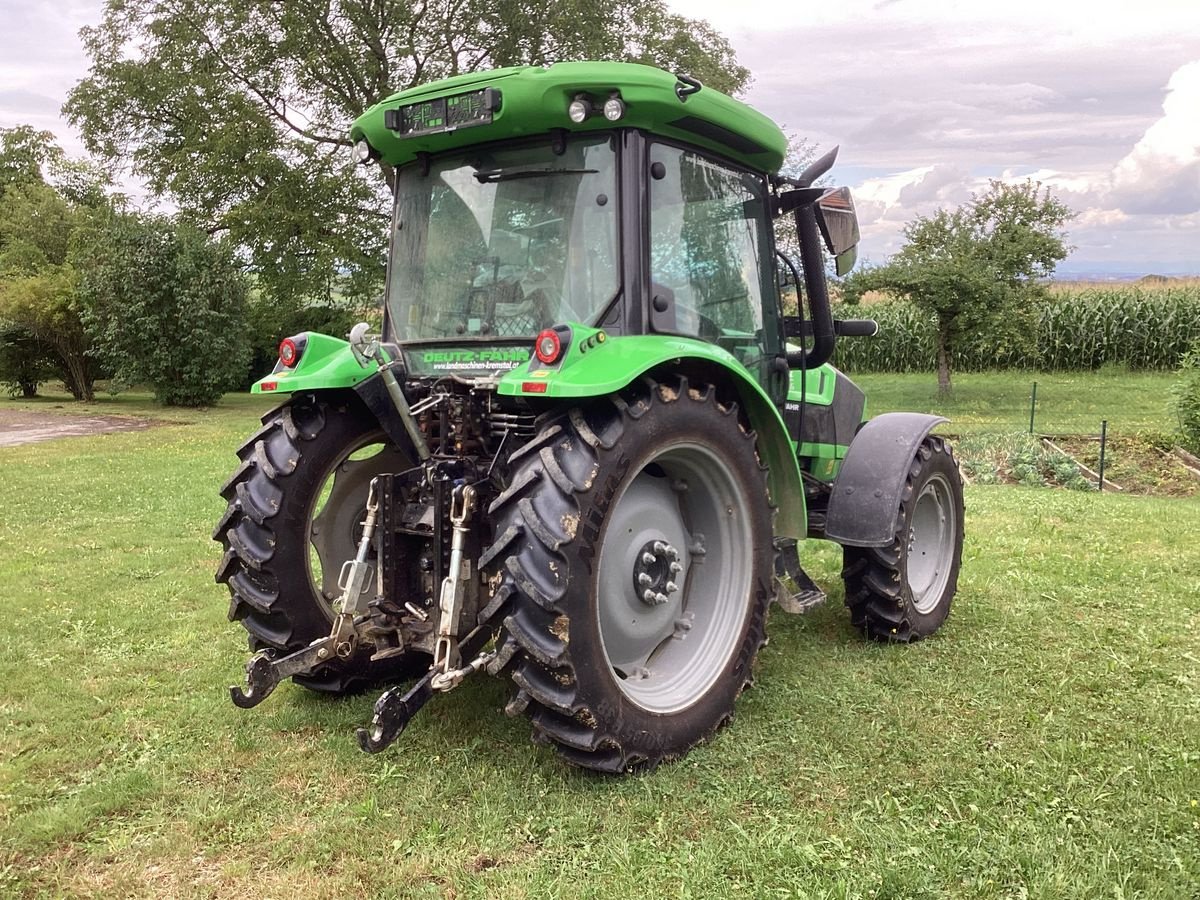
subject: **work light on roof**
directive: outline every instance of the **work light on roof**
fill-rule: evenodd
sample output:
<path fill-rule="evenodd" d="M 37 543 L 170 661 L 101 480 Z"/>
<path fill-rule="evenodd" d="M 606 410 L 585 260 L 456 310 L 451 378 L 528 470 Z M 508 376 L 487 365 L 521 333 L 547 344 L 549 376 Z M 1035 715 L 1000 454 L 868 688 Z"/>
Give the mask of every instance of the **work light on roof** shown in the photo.
<path fill-rule="evenodd" d="M 370 144 L 364 139 L 360 139 L 354 144 L 353 149 L 354 159 L 360 164 L 365 164 L 371 162 L 374 157 L 374 152 Z"/>
<path fill-rule="evenodd" d="M 592 102 L 584 95 L 580 94 L 575 97 L 568 106 L 568 115 L 571 121 L 577 124 L 584 122 L 592 113 Z"/>
<path fill-rule="evenodd" d="M 609 121 L 617 121 L 624 116 L 626 109 L 626 105 L 619 95 L 614 94 L 605 101 L 603 108 L 603 113 L 605 118 Z"/>

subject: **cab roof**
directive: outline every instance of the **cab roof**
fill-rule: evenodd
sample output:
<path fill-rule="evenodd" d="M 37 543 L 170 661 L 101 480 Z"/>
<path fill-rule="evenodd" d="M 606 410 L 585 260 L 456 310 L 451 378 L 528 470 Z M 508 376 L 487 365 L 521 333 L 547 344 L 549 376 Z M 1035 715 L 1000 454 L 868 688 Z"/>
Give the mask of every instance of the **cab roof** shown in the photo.
<path fill-rule="evenodd" d="M 787 149 L 787 137 L 770 119 L 741 102 L 708 87 L 692 92 L 685 81 L 661 69 L 637 64 L 614 62 L 570 62 L 544 67 L 512 67 L 466 74 L 419 86 L 394 94 L 371 107 L 352 124 L 351 137 L 355 142 L 365 139 L 379 158 L 397 167 L 417 159 L 418 154 L 432 154 L 486 142 L 551 133 L 560 129 L 578 133 L 631 126 L 673 140 L 701 147 L 764 173 L 778 172 Z M 389 112 L 429 101 L 490 90 L 485 97 L 492 108 L 490 120 L 413 134 L 393 130 L 399 115 Z M 578 124 L 568 117 L 568 105 L 583 94 L 597 112 Z M 622 117 L 614 123 L 599 112 L 611 96 L 619 96 L 626 108 Z"/>

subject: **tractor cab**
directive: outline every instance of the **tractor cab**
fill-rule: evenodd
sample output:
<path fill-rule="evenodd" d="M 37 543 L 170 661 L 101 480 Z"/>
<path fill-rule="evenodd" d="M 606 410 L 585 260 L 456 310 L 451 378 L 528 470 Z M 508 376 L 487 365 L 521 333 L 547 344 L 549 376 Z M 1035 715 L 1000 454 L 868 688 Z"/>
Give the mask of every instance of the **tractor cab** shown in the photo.
<path fill-rule="evenodd" d="M 677 335 L 714 344 L 733 355 L 782 405 L 786 391 L 787 333 L 780 310 L 773 218 L 810 210 L 842 265 L 852 255 L 858 234 L 848 191 L 828 192 L 794 181 L 772 175 L 782 163 L 787 141 L 776 125 L 748 107 L 689 79 L 629 63 L 579 63 L 499 70 L 401 92 L 367 111 L 352 127 L 356 157 L 365 163 L 378 161 L 394 170 L 395 203 L 386 292 L 385 338 L 403 346 L 411 372 L 432 365 L 457 365 L 460 375 L 508 363 L 471 348 L 528 347 L 541 331 L 572 326 L 605 330 L 607 335 Z M 813 369 L 827 359 L 833 343 L 821 332 L 817 350 L 792 361 Z M 817 302 L 824 302 L 824 265 L 807 273 L 819 282 Z M 790 322 L 797 337 L 805 328 Z"/>

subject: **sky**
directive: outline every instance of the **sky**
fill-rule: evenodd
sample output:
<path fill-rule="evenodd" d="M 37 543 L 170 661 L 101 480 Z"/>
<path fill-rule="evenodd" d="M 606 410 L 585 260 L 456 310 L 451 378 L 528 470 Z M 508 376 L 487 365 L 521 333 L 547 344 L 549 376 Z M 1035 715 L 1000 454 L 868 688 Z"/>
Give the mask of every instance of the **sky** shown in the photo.
<path fill-rule="evenodd" d="M 825 149 L 841 145 L 835 179 L 853 189 L 863 233 L 861 258 L 880 263 L 903 243 L 902 227 L 914 217 L 967 201 L 993 178 L 1042 181 L 1078 213 L 1068 229 L 1073 252 L 1061 272 L 1200 274 L 1200 0 L 1006 0 L 1002 3 L 917 0 L 842 0 L 832 3 L 689 1 L 671 3 L 680 13 L 706 19 L 728 37 L 755 80 L 742 98 L 794 133 Z"/>
<path fill-rule="evenodd" d="M 863 231 L 861 258 L 880 263 L 903 243 L 902 227 L 915 216 L 964 202 L 993 179 L 1039 179 L 1078 213 L 1068 229 L 1072 256 L 1059 268 L 1063 273 L 1200 274 L 1200 0 L 1027 0 L 940 2 L 933 0 L 840 0 L 836 4 L 769 0 L 667 0 L 679 13 L 708 20 L 728 37 L 754 80 L 742 98 L 823 151 L 840 144 L 839 162 L 832 179 L 853 189 Z M 0 0 L 0 128 L 25 123 L 53 131 L 69 154 L 84 153 L 78 137 L 58 113 L 68 91 L 86 73 L 87 63 L 76 32 L 100 19 L 102 0 Z"/>

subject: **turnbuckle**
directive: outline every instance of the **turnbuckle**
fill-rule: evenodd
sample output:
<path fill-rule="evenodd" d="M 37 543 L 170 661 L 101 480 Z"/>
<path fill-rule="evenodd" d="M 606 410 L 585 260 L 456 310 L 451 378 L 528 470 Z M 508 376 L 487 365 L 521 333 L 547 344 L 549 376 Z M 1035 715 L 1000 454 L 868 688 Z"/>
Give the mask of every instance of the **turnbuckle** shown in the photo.
<path fill-rule="evenodd" d="M 441 585 L 439 600 L 440 614 L 432 669 L 449 674 L 457 648 L 457 636 L 465 589 L 465 581 L 470 578 L 470 572 L 463 573 L 464 566 L 470 567 L 470 562 L 464 559 L 464 546 L 469 533 L 470 520 L 475 508 L 477 492 L 472 485 L 463 484 L 455 487 L 451 496 L 450 517 L 453 528 L 449 570 Z"/>
<path fill-rule="evenodd" d="M 466 666 L 456 669 L 435 674 L 431 683 L 433 690 L 443 692 L 448 691 L 458 686 L 466 677 L 479 671 L 494 659 L 496 655 L 495 650 L 481 654 Z"/>

